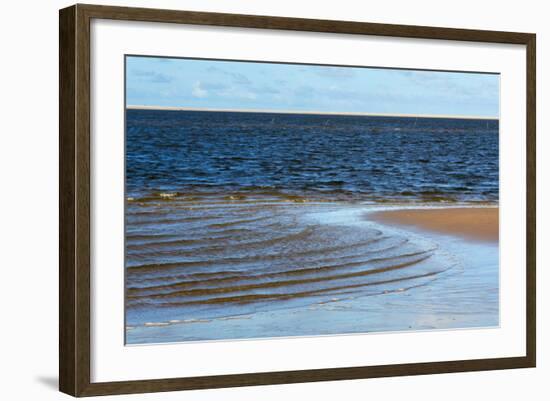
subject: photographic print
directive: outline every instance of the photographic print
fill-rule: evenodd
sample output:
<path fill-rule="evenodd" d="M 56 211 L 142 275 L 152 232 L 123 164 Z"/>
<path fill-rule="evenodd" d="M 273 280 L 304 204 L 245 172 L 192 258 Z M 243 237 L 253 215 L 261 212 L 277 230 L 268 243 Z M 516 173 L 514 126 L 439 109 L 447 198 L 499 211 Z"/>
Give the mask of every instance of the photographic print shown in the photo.
<path fill-rule="evenodd" d="M 453 329 L 499 327 L 499 75 L 494 73 L 414 70 L 384 68 L 137 56 L 126 56 L 125 219 L 125 314 L 126 344 L 141 344 Z"/>

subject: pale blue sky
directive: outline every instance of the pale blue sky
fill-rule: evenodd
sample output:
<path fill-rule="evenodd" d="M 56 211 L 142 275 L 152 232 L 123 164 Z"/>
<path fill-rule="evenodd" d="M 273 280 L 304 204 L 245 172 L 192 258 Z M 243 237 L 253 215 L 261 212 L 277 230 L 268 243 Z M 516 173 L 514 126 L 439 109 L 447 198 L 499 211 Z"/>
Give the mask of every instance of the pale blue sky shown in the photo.
<path fill-rule="evenodd" d="M 127 56 L 127 105 L 168 106 L 223 109 L 267 109 L 304 111 L 463 115 L 499 117 L 499 76 L 494 74 L 441 72 L 348 67 L 331 67 L 325 66 L 180 59 Z"/>

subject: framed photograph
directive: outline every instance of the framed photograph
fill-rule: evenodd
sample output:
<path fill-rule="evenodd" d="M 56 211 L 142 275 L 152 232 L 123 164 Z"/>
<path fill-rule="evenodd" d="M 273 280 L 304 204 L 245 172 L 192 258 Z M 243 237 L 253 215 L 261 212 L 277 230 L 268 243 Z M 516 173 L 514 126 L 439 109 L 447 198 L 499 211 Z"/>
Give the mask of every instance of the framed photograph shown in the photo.
<path fill-rule="evenodd" d="M 535 34 L 274 17 L 81 5 L 60 10 L 60 391 L 76 396 L 133 393 L 535 367 Z"/>

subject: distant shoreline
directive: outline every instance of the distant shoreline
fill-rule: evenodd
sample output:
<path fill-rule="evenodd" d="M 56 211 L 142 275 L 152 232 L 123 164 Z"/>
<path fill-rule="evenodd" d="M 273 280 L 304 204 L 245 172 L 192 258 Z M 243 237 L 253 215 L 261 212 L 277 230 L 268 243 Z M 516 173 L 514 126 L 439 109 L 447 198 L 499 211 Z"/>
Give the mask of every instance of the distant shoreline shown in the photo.
<path fill-rule="evenodd" d="M 354 116 L 387 117 L 416 118 L 428 118 L 433 119 L 437 118 L 446 119 L 487 120 L 498 121 L 499 117 L 481 116 L 455 115 L 441 115 L 419 114 L 378 113 L 358 112 L 336 112 L 314 111 L 275 110 L 265 109 L 224 109 L 202 108 L 197 108 L 170 106 L 157 106 L 135 105 L 128 105 L 125 109 L 134 110 L 156 110 L 179 111 L 193 111 L 216 112 L 252 113 L 281 114 L 294 114 L 317 115 L 331 115 Z"/>

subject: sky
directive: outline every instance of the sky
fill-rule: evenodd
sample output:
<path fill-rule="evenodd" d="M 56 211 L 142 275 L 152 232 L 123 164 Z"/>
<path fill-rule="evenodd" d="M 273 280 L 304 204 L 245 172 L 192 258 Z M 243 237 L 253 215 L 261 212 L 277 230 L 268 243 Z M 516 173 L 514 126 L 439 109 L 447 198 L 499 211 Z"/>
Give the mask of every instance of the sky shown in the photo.
<path fill-rule="evenodd" d="M 425 71 L 370 68 L 269 63 L 126 56 L 126 105 L 165 106 L 216 109 L 240 109 L 345 112 L 479 116 L 499 117 L 499 75 L 493 74 Z"/>

